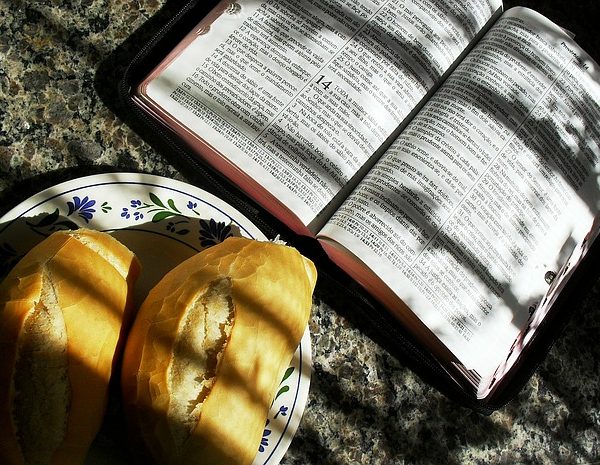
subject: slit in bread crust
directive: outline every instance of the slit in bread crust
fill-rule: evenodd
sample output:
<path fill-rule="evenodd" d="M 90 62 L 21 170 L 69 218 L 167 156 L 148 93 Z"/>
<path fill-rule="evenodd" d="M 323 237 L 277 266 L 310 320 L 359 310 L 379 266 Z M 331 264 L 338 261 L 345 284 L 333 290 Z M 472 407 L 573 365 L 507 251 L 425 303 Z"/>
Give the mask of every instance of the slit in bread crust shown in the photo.
<path fill-rule="evenodd" d="M 224 277 L 210 283 L 204 292 L 198 294 L 181 321 L 177 338 L 174 345 L 172 361 L 168 370 L 168 384 L 171 397 L 168 412 L 169 427 L 175 443 L 176 450 L 180 452 L 188 438 L 199 421 L 203 402 L 214 384 L 220 360 L 229 339 L 234 322 L 234 307 L 231 295 L 231 278 Z"/>
<path fill-rule="evenodd" d="M 42 292 L 39 300 L 25 321 L 16 363 L 14 381 L 15 397 L 13 405 L 13 415 L 18 443 L 27 465 L 46 465 L 50 463 L 53 454 L 63 440 L 66 433 L 71 391 L 68 379 L 67 336 L 65 324 L 48 271 L 44 268 L 42 278 Z"/>

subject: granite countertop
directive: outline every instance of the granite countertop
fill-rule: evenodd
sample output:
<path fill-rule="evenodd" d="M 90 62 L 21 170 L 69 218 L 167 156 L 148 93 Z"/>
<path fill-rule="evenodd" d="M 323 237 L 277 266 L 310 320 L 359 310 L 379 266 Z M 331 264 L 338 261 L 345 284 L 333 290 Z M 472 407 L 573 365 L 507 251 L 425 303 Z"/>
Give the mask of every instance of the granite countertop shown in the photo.
<path fill-rule="evenodd" d="M 323 291 L 318 294 L 311 324 L 314 373 L 304 417 L 283 463 L 328 465 L 361 464 L 445 463 L 514 464 L 518 463 L 571 464 L 600 463 L 600 345 L 597 340 L 600 328 L 600 282 L 588 294 L 573 302 L 575 315 L 538 370 L 512 402 L 487 417 L 453 402 L 420 379 L 401 359 L 392 357 L 339 311 L 335 294 Z M 98 67 L 120 45 L 163 6 L 164 0 L 0 0 L 0 194 L 2 213 L 37 188 L 80 175 L 100 172 L 106 169 L 135 170 L 185 180 L 189 179 L 117 117 L 110 107 L 110 74 L 97 76 Z M 541 11 L 574 32 L 591 55 L 600 60 L 600 46 L 595 36 L 600 9 L 593 0 L 588 2 L 546 1 Z"/>

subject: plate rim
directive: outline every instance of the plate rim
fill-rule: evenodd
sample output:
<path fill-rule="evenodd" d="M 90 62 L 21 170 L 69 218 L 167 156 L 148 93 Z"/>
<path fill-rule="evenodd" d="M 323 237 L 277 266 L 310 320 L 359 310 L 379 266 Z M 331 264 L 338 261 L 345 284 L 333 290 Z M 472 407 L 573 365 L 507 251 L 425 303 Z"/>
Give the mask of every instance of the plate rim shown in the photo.
<path fill-rule="evenodd" d="M 20 217 L 43 204 L 65 194 L 88 187 L 101 187 L 115 184 L 149 186 L 168 189 L 194 198 L 209 205 L 239 224 L 230 214 L 219 207 L 198 196 L 200 193 L 209 197 L 217 203 L 223 203 L 240 215 L 252 225 L 260 237 L 255 237 L 244 227 L 245 232 L 253 239 L 267 240 L 266 236 L 257 225 L 238 209 L 216 195 L 190 183 L 162 176 L 152 174 L 131 172 L 116 172 L 95 174 L 74 178 L 55 184 L 31 195 L 0 216 L 0 234 L 6 230 L 10 225 Z M 41 197 L 57 188 L 70 186 L 72 183 L 74 186 L 47 197 Z M 102 179 L 108 177 L 115 177 L 119 179 L 91 182 L 95 179 Z M 181 190 L 186 186 L 196 190 L 194 194 Z M 24 204 L 28 208 L 16 217 L 16 213 Z M 84 180 L 90 180 L 84 186 L 76 183 Z M 8 217 L 12 217 L 6 224 L 2 224 Z M 33 203 L 38 197 L 43 199 Z"/>

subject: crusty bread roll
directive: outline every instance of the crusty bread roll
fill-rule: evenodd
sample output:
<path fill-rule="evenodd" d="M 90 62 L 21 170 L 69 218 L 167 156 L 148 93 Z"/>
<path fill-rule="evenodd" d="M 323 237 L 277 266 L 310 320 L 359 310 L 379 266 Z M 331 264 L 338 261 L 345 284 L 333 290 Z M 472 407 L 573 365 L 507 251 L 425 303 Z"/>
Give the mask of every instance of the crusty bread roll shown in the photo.
<path fill-rule="evenodd" d="M 132 288 L 141 266 L 132 252 L 108 234 L 86 229 L 56 232 L 31 249 L 10 272 L 0 287 L 0 463 L 8 465 L 82 464 L 92 441 L 100 428 L 107 401 L 109 379 L 124 342 L 126 321 L 130 316 Z"/>
<path fill-rule="evenodd" d="M 257 452 L 274 394 L 307 326 L 316 278 L 315 265 L 291 247 L 241 238 L 229 238 L 222 243 L 205 250 L 187 260 L 167 274 L 150 292 L 139 311 L 127 341 L 122 368 L 122 382 L 124 403 L 134 430 L 156 462 L 162 464 L 181 464 L 238 465 L 251 464 Z"/>

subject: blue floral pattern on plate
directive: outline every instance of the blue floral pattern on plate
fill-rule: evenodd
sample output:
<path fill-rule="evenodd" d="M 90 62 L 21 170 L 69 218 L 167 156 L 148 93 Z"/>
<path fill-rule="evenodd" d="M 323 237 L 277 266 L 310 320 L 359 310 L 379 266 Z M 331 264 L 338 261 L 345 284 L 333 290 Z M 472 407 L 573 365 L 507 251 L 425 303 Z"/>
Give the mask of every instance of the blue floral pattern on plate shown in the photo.
<path fill-rule="evenodd" d="M 67 201 L 68 211 L 67 216 L 69 216 L 76 212 L 77 212 L 78 216 L 83 219 L 87 224 L 93 218 L 93 214 L 97 211 L 93 208 L 97 201 L 89 199 L 87 195 L 83 199 L 78 196 L 74 196 L 72 201 Z"/>
<path fill-rule="evenodd" d="M 206 248 L 217 244 L 234 235 L 231 223 L 217 221 L 213 218 L 206 219 L 201 217 L 197 202 L 187 201 L 187 211 L 194 215 L 194 218 L 184 215 L 177 206 L 175 200 L 168 198 L 163 201 L 156 193 L 148 191 L 148 200 L 134 199 L 130 200 L 127 206 L 119 206 L 121 220 L 137 223 L 141 222 L 145 217 L 149 217 L 152 223 L 165 223 L 166 232 L 181 236 L 189 234 L 193 229 L 197 230 L 197 241 L 198 249 Z M 40 235 L 47 236 L 53 232 L 62 229 L 76 229 L 81 226 L 66 218 L 75 214 L 84 221 L 86 227 L 92 227 L 95 214 L 98 213 L 94 207 L 98 202 L 89 195 L 82 197 L 76 195 L 65 202 L 64 208 L 65 216 L 61 216 L 61 208 L 57 208 L 53 211 L 45 213 L 35 222 L 27 222 L 28 226 Z M 100 214 L 108 214 L 113 208 L 108 201 L 103 201 Z"/>

